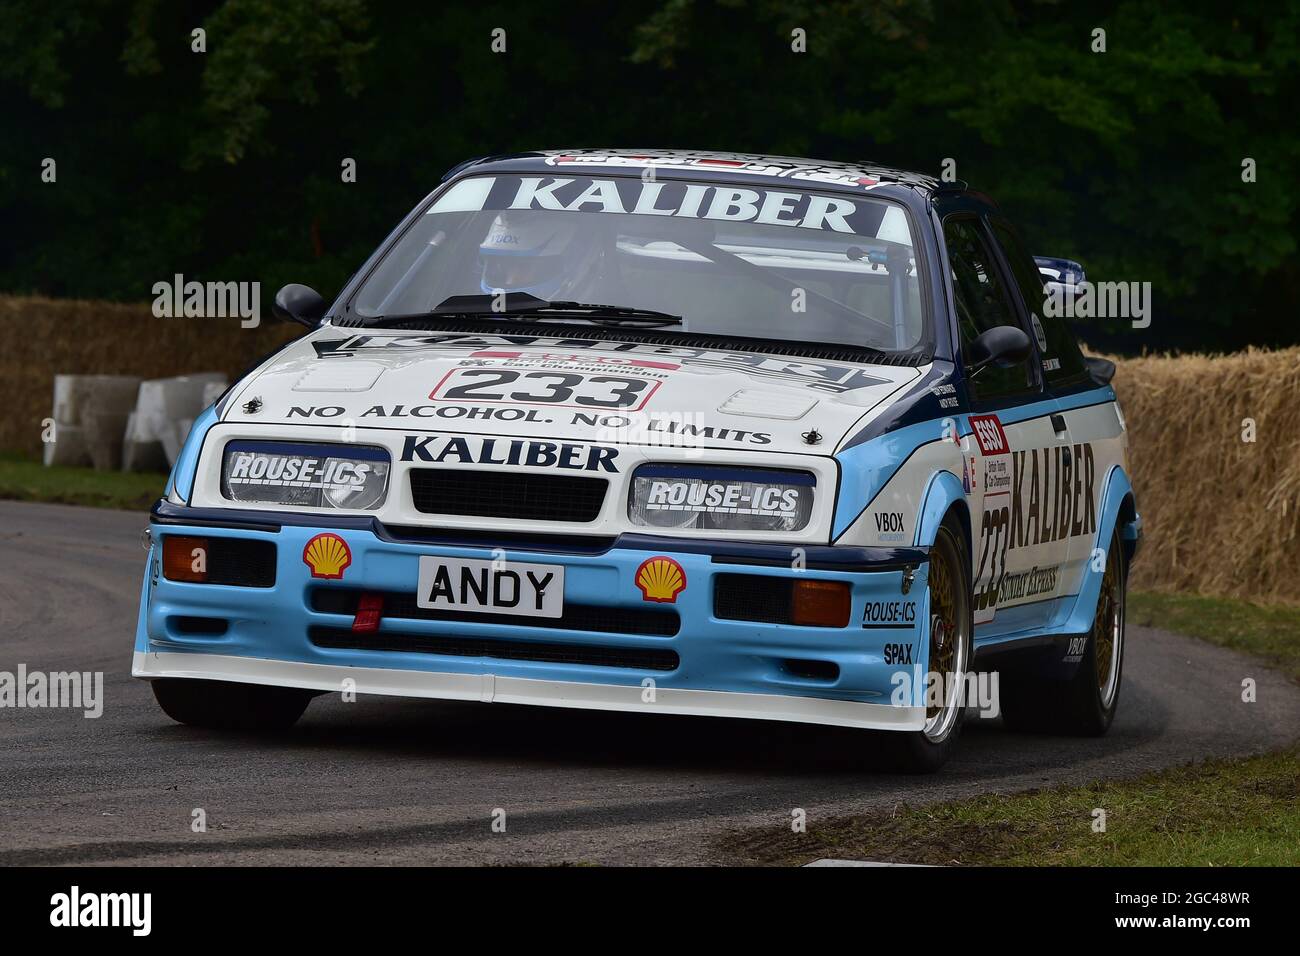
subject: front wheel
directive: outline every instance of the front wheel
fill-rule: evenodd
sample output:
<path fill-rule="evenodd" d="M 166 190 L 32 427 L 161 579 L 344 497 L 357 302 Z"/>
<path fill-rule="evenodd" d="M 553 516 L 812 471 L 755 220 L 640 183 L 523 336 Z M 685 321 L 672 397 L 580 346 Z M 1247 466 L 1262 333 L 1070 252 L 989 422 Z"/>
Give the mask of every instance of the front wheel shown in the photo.
<path fill-rule="evenodd" d="M 300 718 L 315 693 L 307 690 L 240 683 L 190 679 L 161 678 L 150 681 L 157 703 L 167 715 L 179 723 L 210 729 L 252 732 L 273 732 L 287 729 Z"/>
<path fill-rule="evenodd" d="M 974 631 L 970 557 L 963 530 L 955 515 L 949 513 L 939 530 L 929 558 L 928 589 L 930 615 L 928 664 L 927 693 L 926 723 L 922 731 L 887 734 L 884 740 L 895 767 L 909 773 L 930 773 L 939 769 L 954 750 L 964 722 L 966 706 L 965 675 L 971 663 Z"/>

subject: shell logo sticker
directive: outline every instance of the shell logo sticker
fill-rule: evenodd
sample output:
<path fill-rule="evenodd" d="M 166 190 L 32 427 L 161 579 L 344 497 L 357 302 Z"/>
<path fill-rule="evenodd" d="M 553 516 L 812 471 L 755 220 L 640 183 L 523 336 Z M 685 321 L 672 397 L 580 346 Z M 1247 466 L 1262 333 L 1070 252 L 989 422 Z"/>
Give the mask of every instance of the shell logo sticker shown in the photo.
<path fill-rule="evenodd" d="M 303 561 L 310 569 L 313 578 L 342 579 L 345 570 L 352 562 L 351 552 L 345 541 L 334 533 L 321 533 L 309 540 L 303 550 Z"/>
<path fill-rule="evenodd" d="M 657 556 L 648 559 L 641 564 L 637 571 L 634 579 L 643 596 L 643 600 L 660 603 L 675 603 L 677 595 L 686 587 L 687 581 L 685 571 L 677 561 L 667 556 Z"/>

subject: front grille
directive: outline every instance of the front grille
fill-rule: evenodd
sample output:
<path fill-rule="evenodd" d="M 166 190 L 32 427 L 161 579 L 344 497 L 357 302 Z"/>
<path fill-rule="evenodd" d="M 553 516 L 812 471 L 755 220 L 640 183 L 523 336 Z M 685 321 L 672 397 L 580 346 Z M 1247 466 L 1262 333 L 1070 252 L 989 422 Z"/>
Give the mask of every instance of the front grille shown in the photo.
<path fill-rule="evenodd" d="M 714 579 L 714 616 L 720 619 L 748 621 L 777 624 L 790 624 L 792 619 L 793 580 L 781 577 L 737 574 L 717 574 Z"/>
<path fill-rule="evenodd" d="M 502 660 L 531 661 L 605 667 L 663 671 L 675 670 L 680 664 L 676 651 L 657 648 L 621 648 L 600 646 L 393 633 L 388 631 L 356 633 L 348 629 L 315 626 L 308 629 L 309 641 L 319 647 L 341 649 L 423 653 L 459 657 L 477 657 Z"/>
<path fill-rule="evenodd" d="M 563 614 L 556 618 L 469 612 L 422 608 L 418 607 L 415 593 L 385 591 L 376 593 L 383 597 L 382 618 L 443 621 L 461 621 L 470 623 L 506 625 L 516 627 L 565 629 L 569 630 L 670 637 L 678 633 L 680 622 L 679 614 L 673 609 L 602 606 L 566 603 Z M 355 615 L 362 590 L 342 588 L 315 588 L 311 595 L 312 610 L 322 613 Z"/>
<path fill-rule="evenodd" d="M 415 508 L 424 514 L 459 515 L 508 519 L 574 522 L 582 523 L 594 521 L 600 512 L 608 487 L 606 479 L 586 476 L 568 476 L 467 469 L 413 469 L 410 473 L 410 485 Z"/>

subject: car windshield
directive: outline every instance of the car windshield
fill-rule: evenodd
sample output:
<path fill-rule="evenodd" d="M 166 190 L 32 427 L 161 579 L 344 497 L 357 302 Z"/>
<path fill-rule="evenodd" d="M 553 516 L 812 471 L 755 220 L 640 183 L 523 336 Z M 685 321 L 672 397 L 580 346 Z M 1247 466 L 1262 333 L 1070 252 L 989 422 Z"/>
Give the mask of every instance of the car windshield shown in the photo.
<path fill-rule="evenodd" d="M 525 292 L 549 302 L 577 302 L 655 311 L 683 318 L 673 331 L 825 343 L 893 351 L 921 350 L 927 343 L 913 238 L 903 206 L 863 195 L 624 177 L 544 176 L 483 176 L 461 179 L 443 191 L 388 252 L 350 300 L 351 314 L 364 320 L 426 314 L 452 296 Z"/>

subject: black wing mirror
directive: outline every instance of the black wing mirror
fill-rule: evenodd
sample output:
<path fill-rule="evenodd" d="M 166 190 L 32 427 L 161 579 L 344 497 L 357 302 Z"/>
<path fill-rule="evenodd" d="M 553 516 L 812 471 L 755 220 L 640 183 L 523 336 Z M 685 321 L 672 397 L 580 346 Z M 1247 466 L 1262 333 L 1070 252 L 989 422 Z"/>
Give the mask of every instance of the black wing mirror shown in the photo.
<path fill-rule="evenodd" d="M 328 309 L 328 303 L 314 290 L 307 286 L 294 283 L 283 286 L 276 295 L 273 306 L 273 314 L 282 320 L 296 322 L 311 328 L 317 327 Z"/>
<path fill-rule="evenodd" d="M 972 378 L 988 366 L 1004 368 L 1022 363 L 1030 356 L 1031 343 L 1028 335 L 1020 328 L 1013 326 L 997 326 L 985 331 L 972 342 L 967 350 L 967 371 Z"/>
<path fill-rule="evenodd" d="M 1099 357 L 1085 356 L 1084 361 L 1087 370 L 1091 377 L 1099 384 L 1109 384 L 1113 379 L 1116 372 L 1116 366 L 1114 362 Z"/>

